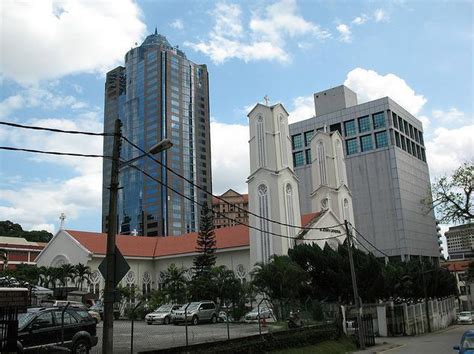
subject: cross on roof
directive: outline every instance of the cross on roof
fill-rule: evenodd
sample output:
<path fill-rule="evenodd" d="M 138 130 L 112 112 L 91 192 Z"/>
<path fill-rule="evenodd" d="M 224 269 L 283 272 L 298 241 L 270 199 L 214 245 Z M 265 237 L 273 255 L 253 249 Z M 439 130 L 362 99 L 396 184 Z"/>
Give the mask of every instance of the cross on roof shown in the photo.
<path fill-rule="evenodd" d="M 269 106 L 268 105 L 270 100 L 268 96 L 269 95 L 265 95 L 264 97 L 265 105 Z"/>

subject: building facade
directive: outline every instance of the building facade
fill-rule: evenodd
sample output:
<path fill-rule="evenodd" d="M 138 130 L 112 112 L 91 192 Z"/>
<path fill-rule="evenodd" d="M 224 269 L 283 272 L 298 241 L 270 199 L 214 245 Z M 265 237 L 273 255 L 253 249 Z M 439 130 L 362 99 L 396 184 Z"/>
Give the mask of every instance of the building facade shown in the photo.
<path fill-rule="evenodd" d="M 248 224 L 248 194 L 241 194 L 231 189 L 228 190 L 217 198 L 213 198 L 212 208 L 214 212 L 214 226 L 216 229 L 224 227 L 234 226 L 241 223 Z"/>
<path fill-rule="evenodd" d="M 300 181 L 300 207 L 303 214 L 314 210 L 312 206 L 312 180 L 311 167 L 312 159 L 310 146 L 312 137 L 316 131 L 338 131 L 343 139 L 343 148 L 349 188 L 351 189 L 354 206 L 354 220 L 358 230 L 379 249 L 391 258 L 404 260 L 414 256 L 424 256 L 439 259 L 439 247 L 436 234 L 436 225 L 433 213 L 426 211 L 420 201 L 428 195 L 430 182 L 428 166 L 426 160 L 422 123 L 402 107 L 388 97 L 360 104 L 357 103 L 357 94 L 344 86 L 340 86 L 314 94 L 315 108 L 315 117 L 289 125 L 295 173 Z M 377 250 L 373 251 L 378 256 L 383 256 Z"/>
<path fill-rule="evenodd" d="M 0 252 L 2 256 L 0 259 L 0 270 L 15 269 L 18 264 L 25 264 L 34 265 L 36 264 L 35 260 L 47 243 L 35 242 L 30 242 L 23 238 L 0 236 Z"/>
<path fill-rule="evenodd" d="M 212 192 L 209 107 L 209 83 L 206 65 L 198 65 L 187 59 L 185 54 L 176 47 L 172 47 L 164 36 L 157 34 L 156 29 L 154 34 L 148 36 L 140 46 L 131 49 L 125 56 L 125 66 L 120 66 L 107 73 L 105 88 L 104 133 L 113 132 L 115 119 L 120 118 L 123 124 L 122 134 L 145 151 L 163 139 L 168 138 L 174 143 L 172 148 L 155 156 L 161 165 L 146 157 L 138 160 L 133 164 L 192 200 L 184 198 L 132 168 L 126 167 L 120 170 L 120 186 L 118 204 L 118 226 L 120 234 L 137 234 L 149 236 L 179 235 L 197 230 L 199 225 L 200 209 L 194 201 L 202 205 L 204 202 L 211 203 L 211 199 L 206 193 L 169 171 L 166 166 L 207 191 Z M 102 218 L 102 231 L 106 232 L 109 206 L 109 190 L 111 167 L 111 162 L 104 159 L 103 171 Z M 124 141 L 121 146 L 121 160 L 129 160 L 139 156 L 141 152 Z M 112 156 L 113 137 L 104 137 L 104 155 Z"/>
<path fill-rule="evenodd" d="M 445 232 L 445 236 L 447 241 L 448 253 L 450 260 L 457 260 L 474 258 L 474 223 L 470 223 L 468 224 L 451 227 Z"/>

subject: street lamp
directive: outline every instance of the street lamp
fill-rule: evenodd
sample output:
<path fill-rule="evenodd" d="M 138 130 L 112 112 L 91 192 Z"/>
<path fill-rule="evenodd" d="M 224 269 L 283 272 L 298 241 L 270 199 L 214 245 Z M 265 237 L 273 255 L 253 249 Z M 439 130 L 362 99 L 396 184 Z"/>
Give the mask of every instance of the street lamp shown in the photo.
<path fill-rule="evenodd" d="M 168 149 L 173 146 L 172 142 L 168 139 L 163 139 L 157 144 L 151 147 L 148 152 L 120 164 L 120 147 L 121 131 L 122 123 L 118 118 L 115 122 L 111 174 L 109 201 L 109 223 L 107 235 L 106 264 L 106 271 L 104 293 L 104 311 L 103 334 L 102 353 L 109 354 L 113 353 L 113 309 L 115 285 L 114 279 L 115 271 L 115 260 L 116 234 L 118 230 L 117 219 L 117 200 L 119 185 L 119 170 L 129 165 L 139 159 L 150 154 L 156 154 Z"/>

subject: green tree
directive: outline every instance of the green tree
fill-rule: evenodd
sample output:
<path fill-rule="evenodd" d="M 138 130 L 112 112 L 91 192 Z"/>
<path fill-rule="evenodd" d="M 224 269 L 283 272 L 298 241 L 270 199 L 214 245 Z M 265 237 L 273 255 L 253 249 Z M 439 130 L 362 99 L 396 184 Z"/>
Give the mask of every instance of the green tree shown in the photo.
<path fill-rule="evenodd" d="M 187 300 L 187 288 L 188 280 L 186 275 L 187 273 L 187 269 L 182 267 L 178 267 L 174 264 L 171 264 L 166 271 L 159 272 L 163 283 L 163 292 L 167 299 L 167 302 L 178 304 L 184 304 Z"/>
<path fill-rule="evenodd" d="M 28 241 L 33 242 L 49 242 L 53 235 L 49 232 L 44 230 L 38 231 L 26 231 L 22 229 L 21 225 L 12 222 L 8 220 L 4 221 L 0 221 L 0 235 L 4 236 L 13 237 L 19 237 L 24 238 Z"/>
<path fill-rule="evenodd" d="M 265 295 L 271 302 L 277 318 L 283 318 L 289 310 L 288 306 L 293 307 L 297 307 L 299 302 L 300 294 L 303 292 L 309 278 L 307 273 L 296 263 L 291 260 L 288 256 L 279 256 L 275 255 L 270 258 L 269 263 L 257 263 L 253 271 L 251 272 L 253 284 L 258 292 Z"/>
<path fill-rule="evenodd" d="M 200 227 L 199 234 L 198 234 L 196 250 L 198 254 L 193 261 L 194 277 L 197 278 L 203 276 L 208 276 L 216 262 L 215 249 L 216 251 L 216 240 L 214 231 L 213 218 L 212 212 L 206 204 L 202 208 L 201 212 Z"/>
<path fill-rule="evenodd" d="M 89 267 L 81 263 L 75 265 L 75 278 L 77 286 L 78 286 L 79 290 L 82 290 L 84 282 L 88 283 L 90 279 L 91 273 L 91 271 Z"/>
<path fill-rule="evenodd" d="M 474 164 L 471 162 L 465 162 L 463 165 L 456 169 L 451 177 L 445 176 L 438 179 L 431 185 L 431 195 L 421 202 L 430 210 L 434 209 L 437 215 L 438 220 L 443 223 L 461 223 L 470 222 L 474 217 L 473 197 L 474 185 Z"/>

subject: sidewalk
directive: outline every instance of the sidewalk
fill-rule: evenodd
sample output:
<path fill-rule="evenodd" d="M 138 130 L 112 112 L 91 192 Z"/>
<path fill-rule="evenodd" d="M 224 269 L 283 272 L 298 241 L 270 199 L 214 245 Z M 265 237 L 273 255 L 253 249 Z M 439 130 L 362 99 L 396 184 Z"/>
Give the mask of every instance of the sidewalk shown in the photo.
<path fill-rule="evenodd" d="M 457 325 L 453 325 L 446 328 L 430 333 L 426 333 L 416 336 L 385 337 L 376 337 L 375 340 L 376 345 L 372 347 L 366 349 L 353 352 L 359 354 L 377 354 L 382 353 L 389 352 L 393 349 L 404 347 L 411 344 L 416 341 L 426 339 L 428 339 L 423 337 L 431 338 L 442 333 L 458 329 L 462 329 L 464 332 L 464 327 Z"/>

